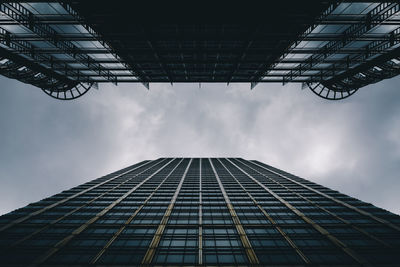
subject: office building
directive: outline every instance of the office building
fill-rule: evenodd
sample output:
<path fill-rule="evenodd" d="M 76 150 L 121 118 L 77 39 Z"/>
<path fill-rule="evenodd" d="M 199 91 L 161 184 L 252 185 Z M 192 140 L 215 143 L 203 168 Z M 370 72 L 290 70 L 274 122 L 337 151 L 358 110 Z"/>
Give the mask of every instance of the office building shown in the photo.
<path fill-rule="evenodd" d="M 13 266 L 125 266 L 155 266 L 206 266 L 210 265 L 261 266 L 302 266 L 307 265 L 342 266 L 398 266 L 400 259 L 400 216 L 257 161 L 250 161 L 238 158 L 161 158 L 156 160 L 142 162 L 60 193 L 4 215 L 0 217 L 0 265 Z"/>

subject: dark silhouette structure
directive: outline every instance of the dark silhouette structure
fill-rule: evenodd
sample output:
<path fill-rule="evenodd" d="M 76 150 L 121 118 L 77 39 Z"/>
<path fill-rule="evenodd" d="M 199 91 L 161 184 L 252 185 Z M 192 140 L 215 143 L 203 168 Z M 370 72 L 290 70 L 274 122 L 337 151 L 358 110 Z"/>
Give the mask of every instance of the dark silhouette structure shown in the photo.
<path fill-rule="evenodd" d="M 400 216 L 259 162 L 233 158 L 162 158 L 152 161 L 145 161 L 65 191 L 0 217 L 0 264 L 7 266 L 126 266 L 155 266 L 207 266 L 211 265 L 248 266 L 397 266 L 400 261 Z"/>
<path fill-rule="evenodd" d="M 94 85 L 105 82 L 120 83 L 141 83 L 149 89 L 149 83 L 163 82 L 167 83 L 194 82 L 198 83 L 219 82 L 224 83 L 247 82 L 253 88 L 259 83 L 300 83 L 325 99 L 344 99 L 364 86 L 399 75 L 399 41 L 400 25 L 399 18 L 400 4 L 396 1 L 381 2 L 377 1 L 267 1 L 266 7 L 250 3 L 234 3 L 226 1 L 194 1 L 190 3 L 171 1 L 136 1 L 132 4 L 128 1 L 5 1 L 0 4 L 0 74 L 40 87 L 50 96 L 60 99 L 73 99 L 82 95 Z"/>

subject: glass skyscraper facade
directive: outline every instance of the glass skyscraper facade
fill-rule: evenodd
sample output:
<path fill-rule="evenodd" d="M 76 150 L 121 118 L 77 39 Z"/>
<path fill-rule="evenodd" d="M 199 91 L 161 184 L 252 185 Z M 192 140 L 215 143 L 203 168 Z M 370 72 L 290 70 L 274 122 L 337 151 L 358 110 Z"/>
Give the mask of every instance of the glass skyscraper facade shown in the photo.
<path fill-rule="evenodd" d="M 13 266 L 101 265 L 105 266 L 122 265 L 160 265 L 186 265 L 190 266 L 221 265 L 259 266 L 293 265 L 400 266 L 400 216 L 257 161 L 250 161 L 238 158 L 161 158 L 153 161 L 145 161 L 65 191 L 4 215 L 0 217 L 0 265 Z"/>

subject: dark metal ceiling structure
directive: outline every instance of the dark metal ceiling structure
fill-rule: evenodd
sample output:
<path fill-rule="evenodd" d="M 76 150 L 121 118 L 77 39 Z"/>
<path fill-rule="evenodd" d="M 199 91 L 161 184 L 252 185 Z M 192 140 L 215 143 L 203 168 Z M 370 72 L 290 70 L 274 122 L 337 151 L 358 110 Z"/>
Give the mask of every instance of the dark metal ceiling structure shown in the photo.
<path fill-rule="evenodd" d="M 49 95 L 59 99 L 73 99 L 82 95 L 95 84 L 105 82 L 120 83 L 124 82 L 141 83 L 149 89 L 149 83 L 204 83 L 213 82 L 230 83 L 241 82 L 250 83 L 252 89 L 259 83 L 300 83 L 325 99 L 344 99 L 362 87 L 398 75 L 400 67 L 400 5 L 398 1 L 387 2 L 361 1 L 268 1 L 267 7 L 243 3 L 196 1 L 189 2 L 157 1 L 130 4 L 126 1 L 39 1 L 0 2 L 0 74 L 41 88 Z"/>

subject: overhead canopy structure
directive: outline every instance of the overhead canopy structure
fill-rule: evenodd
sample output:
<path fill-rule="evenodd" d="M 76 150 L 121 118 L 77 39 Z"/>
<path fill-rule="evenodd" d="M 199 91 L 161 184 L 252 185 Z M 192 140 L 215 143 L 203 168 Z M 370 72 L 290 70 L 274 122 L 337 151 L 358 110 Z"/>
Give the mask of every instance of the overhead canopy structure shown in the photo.
<path fill-rule="evenodd" d="M 131 6 L 127 1 L 38 1 L 4 2 L 0 3 L 0 74 L 40 87 L 49 95 L 59 99 L 73 99 L 84 94 L 95 84 L 106 82 L 118 83 L 127 82 L 141 83 L 148 88 L 150 83 L 163 82 L 167 83 L 192 82 L 200 83 L 215 82 L 231 83 L 240 82 L 251 83 L 251 89 L 259 83 L 302 83 L 304 87 L 308 87 L 319 96 L 328 99 L 344 99 L 362 87 L 398 75 L 400 66 L 400 3 L 396 1 L 389 2 L 359 1 L 269 1 L 268 9 L 252 4 L 243 2 L 239 4 L 220 1 L 216 3 L 205 1 L 195 1 L 185 4 L 172 1 L 148 1 Z"/>

